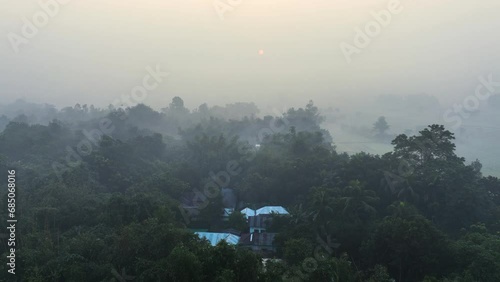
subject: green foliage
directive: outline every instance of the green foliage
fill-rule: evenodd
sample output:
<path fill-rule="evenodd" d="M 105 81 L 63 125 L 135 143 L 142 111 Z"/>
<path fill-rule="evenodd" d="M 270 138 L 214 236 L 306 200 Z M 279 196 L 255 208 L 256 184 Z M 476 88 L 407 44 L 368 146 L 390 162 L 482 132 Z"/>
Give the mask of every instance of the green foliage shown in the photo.
<path fill-rule="evenodd" d="M 284 257 L 289 264 L 294 265 L 300 265 L 307 257 L 311 256 L 312 252 L 313 252 L 313 248 L 312 244 L 305 239 L 301 238 L 299 239 L 290 239 L 285 242 L 284 253 Z"/>
<path fill-rule="evenodd" d="M 393 281 L 500 281 L 500 181 L 493 177 L 482 177 L 480 161 L 469 164 L 455 154 L 454 134 L 439 125 L 432 125 L 413 136 L 399 135 L 393 140 L 394 151 L 381 157 L 363 153 L 351 155 L 337 153 L 328 132 L 320 128 L 323 118 L 312 102 L 303 108 L 289 110 L 281 117 L 255 117 L 259 110 L 251 103 L 230 104 L 223 107 L 203 105 L 193 112 L 186 109 L 181 98 L 177 97 L 160 113 L 145 105 L 122 109 L 100 109 L 78 105 L 58 111 L 53 109 L 45 125 L 33 124 L 34 116 L 20 116 L 6 125 L 0 136 L 0 166 L 3 170 L 15 168 L 19 177 L 16 201 L 19 205 L 19 276 L 26 281 L 116 281 L 125 273 L 138 281 L 348 281 L 388 282 Z M 276 259 L 263 264 L 257 253 L 223 242 L 213 247 L 187 229 L 179 207 L 195 204 L 192 197 L 205 204 L 191 224 L 216 231 L 230 227 L 244 232 L 248 227 L 244 216 L 236 210 L 225 223 L 221 217 L 224 205 L 221 194 L 204 196 L 206 185 L 212 181 L 219 188 L 234 188 L 238 202 L 256 208 L 266 205 L 283 205 L 289 210 L 291 216 L 275 217 L 269 232 L 275 232 Z M 91 152 L 81 155 L 79 161 L 67 155 L 69 150 L 78 151 L 80 141 L 86 140 L 88 131 L 98 128 L 104 116 L 112 122 L 112 132 L 93 143 Z M 383 134 L 388 128 L 381 118 L 375 127 Z M 229 162 L 238 164 L 238 173 L 228 170 Z M 1 209 L 0 218 L 4 223 L 7 218 L 6 210 Z M 5 257 L 9 251 L 5 245 L 0 248 L 1 255 Z M 53 171 L 55 161 L 62 170 Z M 5 274 L 7 265 L 2 264 L 0 270 Z M 2 201 L 7 202 L 5 191 L 1 195 Z"/>
<path fill-rule="evenodd" d="M 229 227 L 237 230 L 242 232 L 246 230 L 244 229 L 247 229 L 248 224 L 247 224 L 245 216 L 240 212 L 236 210 L 232 213 L 231 214 L 228 219 L 228 223 Z"/>
<path fill-rule="evenodd" d="M 467 233 L 459 240 L 454 243 L 455 255 L 456 260 L 461 269 L 464 269 L 466 274 L 478 281 L 498 281 L 500 278 L 500 234 L 494 235 L 489 232 L 484 224 L 480 224 L 478 225 L 472 225 Z"/>
<path fill-rule="evenodd" d="M 390 276 L 388 272 L 386 267 L 381 265 L 375 265 L 375 267 L 370 271 L 371 273 L 370 277 L 368 278 L 366 282 L 390 282 L 394 281 Z"/>
<path fill-rule="evenodd" d="M 189 282 L 192 281 L 202 281 L 202 274 L 201 270 L 202 265 L 200 261 L 197 256 L 183 246 L 176 246 L 172 251 L 167 258 L 167 267 L 169 274 L 169 281 Z"/>
<path fill-rule="evenodd" d="M 444 234 L 435 228 L 430 221 L 419 215 L 413 216 L 403 217 L 395 216 L 387 217 L 378 224 L 370 239 L 366 241 L 364 248 L 368 258 L 373 262 L 381 263 L 387 266 L 391 275 L 405 281 L 418 281 L 424 277 L 426 273 L 439 273 L 449 267 L 445 261 L 450 258 L 451 250 Z"/>

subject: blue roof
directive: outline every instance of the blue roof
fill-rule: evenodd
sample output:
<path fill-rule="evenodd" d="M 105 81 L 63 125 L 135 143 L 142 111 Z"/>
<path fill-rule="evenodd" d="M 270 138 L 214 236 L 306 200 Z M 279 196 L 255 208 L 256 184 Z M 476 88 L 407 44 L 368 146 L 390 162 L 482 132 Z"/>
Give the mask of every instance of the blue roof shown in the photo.
<path fill-rule="evenodd" d="M 251 216 L 255 216 L 256 215 L 256 211 L 252 209 L 248 208 L 244 208 L 246 209 L 241 210 L 241 213 L 244 214 L 247 219 Z"/>
<path fill-rule="evenodd" d="M 222 215 L 227 216 L 228 216 L 232 214 L 234 210 L 235 209 L 228 208 L 224 208 L 224 214 Z"/>
<path fill-rule="evenodd" d="M 228 233 L 223 233 L 203 232 L 195 232 L 199 237 L 203 239 L 207 239 L 210 243 L 213 246 L 217 245 L 220 241 L 224 240 L 229 244 L 235 245 L 238 244 L 240 238 L 239 236 Z"/>
<path fill-rule="evenodd" d="M 289 214 L 287 210 L 280 206 L 266 206 L 261 208 L 256 211 L 256 215 L 261 215 L 274 213 L 277 214 Z"/>

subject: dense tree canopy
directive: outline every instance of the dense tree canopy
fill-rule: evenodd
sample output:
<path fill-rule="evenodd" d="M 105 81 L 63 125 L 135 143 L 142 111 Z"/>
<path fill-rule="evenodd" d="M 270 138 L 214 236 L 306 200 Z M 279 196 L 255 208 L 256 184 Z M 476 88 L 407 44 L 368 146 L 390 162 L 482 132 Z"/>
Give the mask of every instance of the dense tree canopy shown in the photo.
<path fill-rule="evenodd" d="M 240 103 L 217 107 L 201 106 L 192 112 L 185 108 L 181 98 L 177 97 L 160 112 L 143 105 L 127 108 L 98 109 L 87 105 L 39 111 L 32 116 L 7 121 L 7 116 L 0 119 L 0 169 L 16 169 L 18 180 L 17 204 L 19 217 L 18 276 L 25 281 L 369 281 L 500 281 L 500 180 L 494 177 L 481 175 L 481 162 L 468 163 L 455 153 L 454 135 L 441 125 L 431 125 L 413 136 L 399 135 L 393 140 L 394 150 L 382 156 L 359 153 L 351 155 L 337 153 L 330 133 L 321 128 L 322 117 L 312 102 L 303 108 L 289 110 L 282 116 L 257 117 L 258 110 L 254 104 Z M 235 212 L 225 221 L 221 220 L 224 201 L 220 188 L 232 188 L 237 198 L 234 208 L 273 205 L 285 206 L 291 212 L 289 217 L 273 217 L 271 230 L 278 234 L 274 240 L 277 250 L 264 264 L 259 254 L 222 242 L 214 247 L 193 233 L 195 229 L 213 230 L 232 229 L 247 232 L 246 220 L 241 213 Z M 178 206 L 201 204 L 202 208 L 187 221 L 185 211 Z M 5 281 L 7 265 L 0 264 L 0 280 Z M 8 249 L 3 243 L 0 251 L 5 259 Z M 2 208 L 0 221 L 6 222 L 6 210 Z M 387 128 L 382 124 L 376 127 L 383 133 Z M 6 192 L 1 192 L 2 201 L 6 202 Z"/>

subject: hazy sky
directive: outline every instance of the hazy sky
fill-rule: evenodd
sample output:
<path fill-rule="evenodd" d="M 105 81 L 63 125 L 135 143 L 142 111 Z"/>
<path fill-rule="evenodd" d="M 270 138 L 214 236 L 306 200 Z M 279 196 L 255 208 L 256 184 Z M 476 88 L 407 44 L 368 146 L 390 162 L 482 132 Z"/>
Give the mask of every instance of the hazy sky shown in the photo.
<path fill-rule="evenodd" d="M 156 108 L 168 105 L 173 96 L 181 96 L 190 109 L 204 102 L 211 104 L 223 104 L 239 101 L 255 101 L 259 104 L 304 105 L 311 98 L 322 106 L 333 106 L 347 98 L 360 100 L 380 94 L 405 94 L 426 93 L 434 95 L 445 103 L 458 102 L 474 91 L 479 75 L 493 74 L 500 82 L 500 16 L 500 0 L 400 0 L 403 10 L 392 18 L 390 22 L 360 53 L 352 56 L 352 62 L 348 64 L 339 46 L 343 42 L 354 44 L 355 27 L 363 29 L 374 17 L 370 14 L 387 8 L 389 0 L 243 0 L 220 19 L 211 0 L 71 0 L 60 8 L 36 34 L 19 46 L 19 53 L 15 53 L 9 38 L 14 33 L 22 37 L 23 16 L 30 20 L 42 10 L 36 0 L 0 0 L 0 104 L 20 98 L 63 106 L 84 103 L 102 106 L 109 104 L 138 85 L 146 74 L 145 67 L 159 65 L 171 75 L 155 90 L 148 95 L 146 103 Z M 225 3 L 237 0 L 220 0 Z"/>

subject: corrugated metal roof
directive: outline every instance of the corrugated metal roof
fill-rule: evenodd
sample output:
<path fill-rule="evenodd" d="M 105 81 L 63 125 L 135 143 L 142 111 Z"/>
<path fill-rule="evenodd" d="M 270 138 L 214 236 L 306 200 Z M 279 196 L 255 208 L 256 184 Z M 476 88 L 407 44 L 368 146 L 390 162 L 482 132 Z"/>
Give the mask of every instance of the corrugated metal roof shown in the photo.
<path fill-rule="evenodd" d="M 217 245 L 220 241 L 224 240 L 229 244 L 235 245 L 238 244 L 240 237 L 229 233 L 223 233 L 203 232 L 195 232 L 199 237 L 203 239 L 203 238 L 208 240 L 212 246 L 213 246 Z"/>
<path fill-rule="evenodd" d="M 224 208 L 224 212 L 223 216 L 229 216 L 233 213 L 234 209 L 228 208 Z"/>
<path fill-rule="evenodd" d="M 288 211 L 281 206 L 266 206 L 261 208 L 256 211 L 256 215 L 271 214 L 271 213 L 282 214 L 289 214 Z"/>
<path fill-rule="evenodd" d="M 247 219 L 251 216 L 255 216 L 256 215 L 256 211 L 252 209 L 248 208 L 244 208 L 246 209 L 241 210 L 241 213 L 244 214 Z"/>

